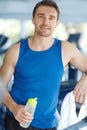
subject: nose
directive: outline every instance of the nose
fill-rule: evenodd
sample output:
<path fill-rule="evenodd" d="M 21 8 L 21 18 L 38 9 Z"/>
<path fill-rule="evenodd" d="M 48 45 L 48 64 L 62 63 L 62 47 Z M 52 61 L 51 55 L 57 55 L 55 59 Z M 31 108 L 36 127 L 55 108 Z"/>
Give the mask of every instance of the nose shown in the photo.
<path fill-rule="evenodd" d="M 44 18 L 43 23 L 44 25 L 48 25 L 49 23 L 49 22 L 48 18 Z"/>

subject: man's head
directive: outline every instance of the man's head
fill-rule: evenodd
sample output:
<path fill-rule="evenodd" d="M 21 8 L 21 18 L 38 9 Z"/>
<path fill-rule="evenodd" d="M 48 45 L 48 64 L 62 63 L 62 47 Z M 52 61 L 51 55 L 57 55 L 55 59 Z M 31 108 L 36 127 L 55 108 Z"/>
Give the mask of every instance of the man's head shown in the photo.
<path fill-rule="evenodd" d="M 39 2 L 38 2 L 35 7 L 33 12 L 33 16 L 32 21 L 35 27 L 35 34 L 38 34 L 39 36 L 48 37 L 52 36 L 53 33 L 58 24 L 59 20 L 59 11 L 58 7 L 54 1 L 50 0 L 43 0 Z"/>
<path fill-rule="evenodd" d="M 39 2 L 38 2 L 34 8 L 33 13 L 33 17 L 34 19 L 37 9 L 41 6 L 46 6 L 51 7 L 55 9 L 57 13 L 57 21 L 59 18 L 60 13 L 59 8 L 56 3 L 52 0 L 43 0 Z"/>

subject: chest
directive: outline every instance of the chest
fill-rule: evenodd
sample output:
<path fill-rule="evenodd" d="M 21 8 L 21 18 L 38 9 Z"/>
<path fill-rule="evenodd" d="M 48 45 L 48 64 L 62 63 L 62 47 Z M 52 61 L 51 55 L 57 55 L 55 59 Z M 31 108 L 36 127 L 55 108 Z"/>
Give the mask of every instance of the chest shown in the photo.
<path fill-rule="evenodd" d="M 28 78 L 34 77 L 33 78 L 41 77 L 45 77 L 45 78 L 56 76 L 56 77 L 62 73 L 63 69 L 63 67 L 61 57 L 59 53 L 60 52 L 54 51 L 51 52 L 47 53 L 49 52 L 44 53 L 40 54 L 42 53 L 29 53 L 29 52 L 24 54 L 23 56 L 19 58 L 16 68 L 16 71 L 17 75 L 23 78 L 25 77 Z"/>

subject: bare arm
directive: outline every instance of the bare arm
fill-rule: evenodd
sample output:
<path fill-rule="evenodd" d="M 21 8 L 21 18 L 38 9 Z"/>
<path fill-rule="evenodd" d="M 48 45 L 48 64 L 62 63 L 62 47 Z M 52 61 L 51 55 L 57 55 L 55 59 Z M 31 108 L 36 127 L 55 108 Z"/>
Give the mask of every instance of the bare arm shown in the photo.
<path fill-rule="evenodd" d="M 69 43 L 63 43 L 63 63 L 65 67 L 69 62 L 71 64 L 78 69 L 83 72 L 84 75 L 82 77 L 75 87 L 74 92 L 75 99 L 77 102 L 84 103 L 87 101 L 87 57 L 86 57 L 73 45 Z"/>
<path fill-rule="evenodd" d="M 14 45 L 14 46 L 10 48 L 8 52 L 6 53 L 3 63 L 2 67 L 0 69 L 0 73 L 4 82 L 4 83 L 6 87 L 13 74 L 15 70 L 15 67 L 17 60 L 18 55 L 17 57 L 18 53 L 18 45 Z M 12 107 L 13 107 L 15 103 L 10 96 L 8 92 L 7 92 L 4 102 L 3 102 L 6 106 L 6 107 L 12 111 Z"/>
<path fill-rule="evenodd" d="M 15 71 L 15 67 L 18 59 L 19 51 L 20 44 L 15 44 L 17 45 L 13 45 L 8 51 L 5 56 L 2 67 L 0 69 L 0 75 L 1 75 L 4 82 L 4 83 L 6 87 L 8 83 L 12 76 Z M 13 114 L 16 120 L 20 122 L 27 122 L 31 121 L 32 117 L 31 116 L 28 112 L 26 112 L 24 108 L 26 108 L 22 105 L 19 105 L 13 100 L 8 91 L 7 90 L 3 103 Z"/>

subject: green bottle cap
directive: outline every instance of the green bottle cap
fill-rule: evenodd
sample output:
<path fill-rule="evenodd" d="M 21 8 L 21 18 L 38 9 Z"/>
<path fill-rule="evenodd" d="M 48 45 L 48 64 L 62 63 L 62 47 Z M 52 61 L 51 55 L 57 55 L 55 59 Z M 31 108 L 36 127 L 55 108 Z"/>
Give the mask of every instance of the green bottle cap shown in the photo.
<path fill-rule="evenodd" d="M 37 98 L 29 98 L 28 100 L 28 104 L 32 106 L 36 106 L 37 104 Z"/>

